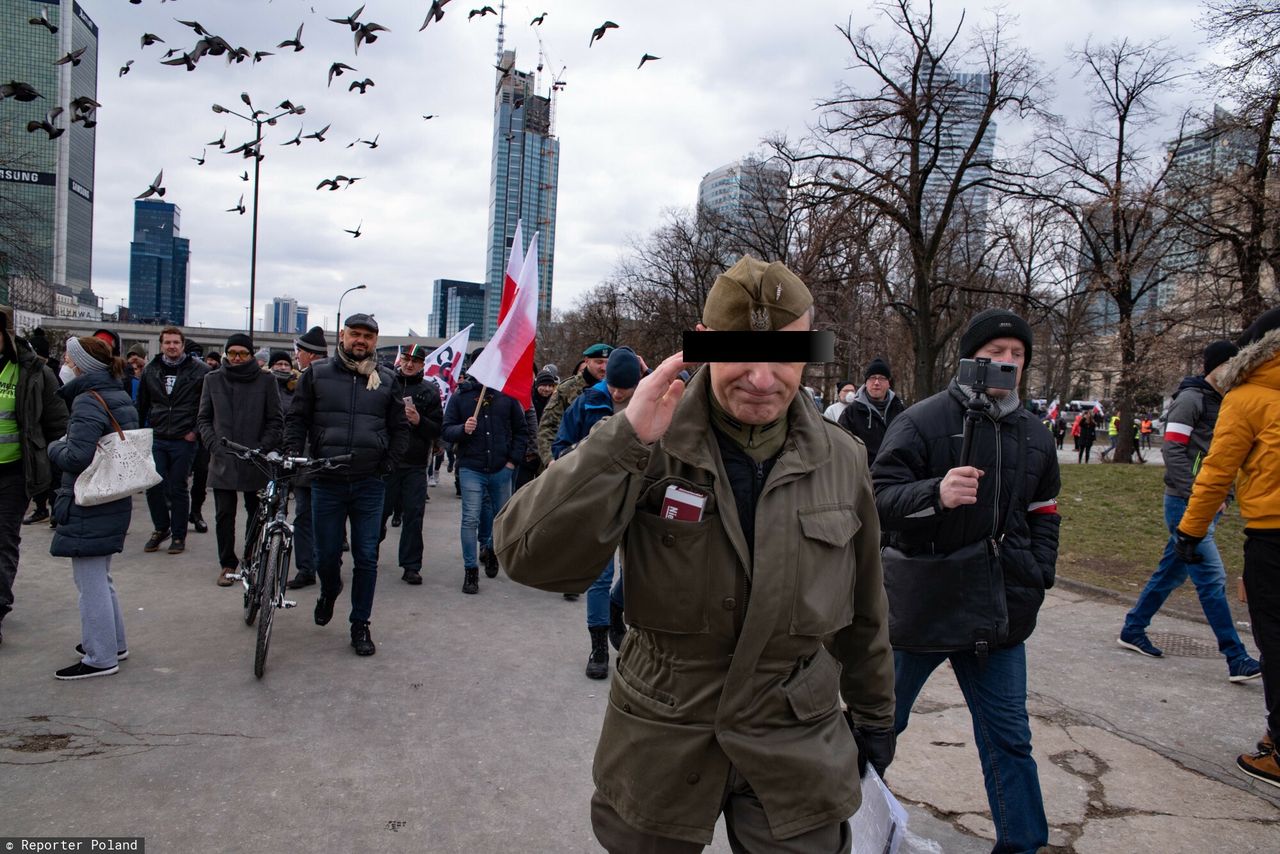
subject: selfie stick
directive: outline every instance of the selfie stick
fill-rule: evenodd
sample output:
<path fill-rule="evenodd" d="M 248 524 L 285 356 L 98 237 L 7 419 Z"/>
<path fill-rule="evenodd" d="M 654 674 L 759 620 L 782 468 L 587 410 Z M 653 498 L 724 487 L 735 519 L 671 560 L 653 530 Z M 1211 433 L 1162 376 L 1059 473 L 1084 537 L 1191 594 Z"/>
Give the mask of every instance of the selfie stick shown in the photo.
<path fill-rule="evenodd" d="M 962 445 L 960 466 L 972 466 L 973 438 L 978 421 L 982 418 L 987 405 L 985 394 L 979 392 L 972 395 L 968 402 L 964 418 Z"/>

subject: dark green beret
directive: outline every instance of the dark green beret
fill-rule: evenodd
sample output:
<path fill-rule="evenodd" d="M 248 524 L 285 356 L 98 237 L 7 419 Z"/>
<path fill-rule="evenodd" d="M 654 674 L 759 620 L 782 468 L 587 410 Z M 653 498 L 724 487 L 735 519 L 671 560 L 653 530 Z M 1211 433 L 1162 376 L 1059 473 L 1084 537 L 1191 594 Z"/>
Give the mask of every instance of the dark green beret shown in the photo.
<path fill-rule="evenodd" d="M 745 255 L 741 260 L 716 278 L 704 305 L 702 323 L 709 328 L 718 331 L 771 331 L 781 329 L 805 314 L 813 303 L 812 295 L 803 282 L 780 261 L 768 263 Z"/>
<path fill-rule="evenodd" d="M 581 355 L 585 358 L 607 358 L 612 352 L 614 348 L 610 345 L 603 343 L 597 343 L 585 349 Z"/>

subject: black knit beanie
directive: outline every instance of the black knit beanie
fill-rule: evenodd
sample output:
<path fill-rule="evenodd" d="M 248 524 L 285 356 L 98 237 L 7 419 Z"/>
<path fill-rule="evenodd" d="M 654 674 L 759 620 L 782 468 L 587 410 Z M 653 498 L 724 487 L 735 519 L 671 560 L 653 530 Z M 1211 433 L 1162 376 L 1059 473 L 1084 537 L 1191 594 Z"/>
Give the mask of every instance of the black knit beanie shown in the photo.
<path fill-rule="evenodd" d="M 1238 341 L 1239 346 L 1243 347 L 1256 342 L 1270 332 L 1280 327 L 1280 306 L 1269 310 L 1260 315 L 1246 330 Z"/>
<path fill-rule="evenodd" d="M 1025 347 L 1024 367 L 1030 365 L 1032 356 L 1033 342 L 1032 330 L 1026 321 L 1011 311 L 997 308 L 982 311 L 971 319 L 960 340 L 960 358 L 970 358 L 984 345 L 995 338 L 1012 337 L 1021 340 Z"/>
<path fill-rule="evenodd" d="M 890 368 L 887 362 L 880 357 L 876 357 L 869 362 L 864 372 L 863 381 L 874 375 L 880 375 L 892 381 L 892 376 Z"/>
<path fill-rule="evenodd" d="M 249 335 L 242 333 L 234 333 L 228 337 L 224 350 L 228 350 L 232 347 L 237 346 L 243 347 L 252 353 L 254 349 L 252 340 Z"/>
<path fill-rule="evenodd" d="M 1238 353 L 1236 345 L 1226 340 L 1215 340 L 1205 347 L 1203 353 L 1203 364 L 1204 374 L 1207 375 L 1220 365 Z"/>

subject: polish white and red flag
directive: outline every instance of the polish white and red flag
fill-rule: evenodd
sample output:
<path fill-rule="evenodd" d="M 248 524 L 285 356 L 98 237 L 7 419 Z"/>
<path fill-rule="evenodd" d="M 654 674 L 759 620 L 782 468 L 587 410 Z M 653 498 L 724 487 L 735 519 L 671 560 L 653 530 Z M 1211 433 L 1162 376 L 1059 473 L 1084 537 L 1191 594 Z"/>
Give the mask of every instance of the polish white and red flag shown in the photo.
<path fill-rule="evenodd" d="M 1060 403 L 1059 398 L 1055 398 L 1050 404 L 1048 408 L 1048 419 L 1056 421 L 1059 413 Z"/>
<path fill-rule="evenodd" d="M 427 358 L 425 377 L 436 384 L 440 391 L 442 406 L 446 405 L 457 387 L 461 373 L 462 362 L 467 352 L 472 325 L 469 324 L 433 351 Z"/>
<path fill-rule="evenodd" d="M 524 253 L 522 239 L 522 223 L 518 219 L 514 234 L 508 264 L 505 271 L 498 315 L 499 325 L 504 320 L 514 300 L 520 273 L 524 259 Z"/>
<path fill-rule="evenodd" d="M 518 275 L 515 295 L 509 310 L 480 356 L 467 372 L 487 388 L 499 390 L 519 401 L 522 407 L 527 410 L 532 406 L 533 363 L 538 309 L 538 277 L 537 234 L 535 233 Z"/>
<path fill-rule="evenodd" d="M 1175 422 L 1170 422 L 1165 425 L 1164 441 L 1185 445 L 1189 444 L 1189 441 L 1193 432 L 1193 425 Z"/>

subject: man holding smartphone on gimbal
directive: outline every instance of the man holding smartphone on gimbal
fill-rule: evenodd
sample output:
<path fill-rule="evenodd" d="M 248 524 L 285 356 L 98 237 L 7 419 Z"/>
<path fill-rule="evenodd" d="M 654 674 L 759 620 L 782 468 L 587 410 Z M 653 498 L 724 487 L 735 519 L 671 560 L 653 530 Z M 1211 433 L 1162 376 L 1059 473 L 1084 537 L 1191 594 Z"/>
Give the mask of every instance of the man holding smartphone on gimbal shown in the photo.
<path fill-rule="evenodd" d="M 890 636 L 895 658 L 896 732 L 906 729 L 913 703 L 934 669 L 949 659 L 972 715 L 999 851 L 1033 851 L 1047 844 L 1048 831 L 1026 708 L 1026 639 L 1034 629 L 1037 613 L 1054 578 L 1060 524 L 1055 501 L 1061 483 L 1053 437 L 1018 400 L 1017 383 L 1031 358 L 1033 339 L 1029 324 L 1009 310 L 991 309 L 972 317 L 960 340 L 961 372 L 945 390 L 907 409 L 890 426 L 871 471 L 880 521 L 891 542 L 883 557 L 890 608 Z M 938 641 L 937 627 L 968 618 L 989 619 L 990 632 L 963 647 Z M 941 595 L 943 575 L 959 566 L 961 554 L 970 565 L 989 568 L 991 575 Z M 915 567 L 930 568 L 937 570 L 908 575 Z"/>

